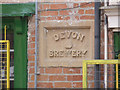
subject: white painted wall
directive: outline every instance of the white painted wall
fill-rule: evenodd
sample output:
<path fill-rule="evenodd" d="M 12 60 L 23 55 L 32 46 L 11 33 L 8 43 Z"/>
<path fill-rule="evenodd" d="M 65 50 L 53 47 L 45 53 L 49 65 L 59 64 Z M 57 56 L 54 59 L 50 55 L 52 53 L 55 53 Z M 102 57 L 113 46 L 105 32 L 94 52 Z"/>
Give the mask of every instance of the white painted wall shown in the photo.
<path fill-rule="evenodd" d="M 109 5 L 115 5 L 119 4 L 120 6 L 120 0 L 109 0 Z"/>

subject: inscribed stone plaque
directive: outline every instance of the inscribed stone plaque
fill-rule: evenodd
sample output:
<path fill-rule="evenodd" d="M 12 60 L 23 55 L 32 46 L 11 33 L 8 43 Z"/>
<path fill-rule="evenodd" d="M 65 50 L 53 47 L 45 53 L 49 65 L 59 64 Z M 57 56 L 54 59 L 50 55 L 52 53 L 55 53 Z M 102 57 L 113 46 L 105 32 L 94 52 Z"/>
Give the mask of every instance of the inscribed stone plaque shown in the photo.
<path fill-rule="evenodd" d="M 89 21 L 85 22 L 72 22 L 72 24 L 70 24 L 67 22 L 40 22 L 39 33 L 39 62 L 40 66 L 45 67 L 54 66 L 54 67 L 58 66 L 71 67 L 78 67 L 82 65 L 82 60 L 86 60 L 91 59 L 89 60 L 93 59 L 94 53 L 94 44 L 93 40 L 94 36 L 94 31 L 93 26 L 94 28 L 94 22 L 92 21 Z"/>

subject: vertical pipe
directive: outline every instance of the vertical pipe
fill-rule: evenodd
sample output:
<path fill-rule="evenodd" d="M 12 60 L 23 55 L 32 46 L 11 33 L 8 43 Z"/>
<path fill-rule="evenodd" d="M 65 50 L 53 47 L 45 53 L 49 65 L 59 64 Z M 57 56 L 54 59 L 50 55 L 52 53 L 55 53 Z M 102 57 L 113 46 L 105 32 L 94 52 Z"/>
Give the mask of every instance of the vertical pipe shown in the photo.
<path fill-rule="evenodd" d="M 6 39 L 6 24 L 4 28 L 5 30 L 5 41 Z"/>
<path fill-rule="evenodd" d="M 118 64 L 116 64 L 116 89 L 118 90 Z"/>
<path fill-rule="evenodd" d="M 107 57 L 108 52 L 106 51 L 108 51 L 107 47 L 108 49 L 107 44 L 108 44 L 107 39 L 108 34 L 107 33 L 107 17 L 108 16 L 104 15 L 105 20 L 104 29 L 104 47 L 105 45 L 104 52 L 104 59 L 107 60 L 108 56 Z M 104 67 L 104 80 L 105 88 L 107 88 L 107 64 L 105 64 Z"/>
<path fill-rule="evenodd" d="M 87 65 L 85 61 L 83 61 L 83 89 L 87 89 Z"/>
<path fill-rule="evenodd" d="M 10 43 L 11 42 L 7 41 L 7 89 L 9 90 L 10 86 Z"/>
<path fill-rule="evenodd" d="M 93 58 L 97 59 L 100 59 L 100 11 L 102 10 L 99 9 L 101 5 L 101 2 L 97 0 L 95 0 L 95 44 L 94 42 L 95 48 L 94 54 L 95 53 L 94 55 L 96 56 Z M 95 79 L 94 77 L 95 83 L 95 88 L 100 88 L 100 84 L 99 79 L 100 81 L 100 75 L 99 68 L 100 66 L 99 65 L 95 65 Z"/>
<path fill-rule="evenodd" d="M 118 64 L 116 64 L 116 90 L 118 90 L 119 86 L 118 83 L 119 85 L 118 81 L 119 82 L 118 74 L 119 76 Z M 120 59 L 120 53 L 118 56 L 118 63 Z"/>
<path fill-rule="evenodd" d="M 108 4 L 109 0 L 104 0 L 104 6 L 108 6 Z"/>
<path fill-rule="evenodd" d="M 104 29 L 104 47 L 105 45 L 104 52 L 104 58 L 106 61 L 108 57 L 107 54 L 108 54 L 107 51 L 108 51 L 107 46 L 107 34 L 108 36 L 107 31 L 107 17 L 105 13 L 104 16 L 105 20 Z M 107 88 L 107 64 L 105 64 L 104 67 L 104 80 L 105 88 Z M 108 1 L 108 0 L 104 0 L 104 5 L 106 8 Z"/>
<path fill-rule="evenodd" d="M 38 24 L 38 21 L 37 23 L 38 17 L 38 5 L 37 0 L 36 0 L 35 5 L 35 82 L 34 80 L 35 84 L 35 90 L 37 87 L 37 34 L 38 26 L 37 28 Z"/>
<path fill-rule="evenodd" d="M 0 71 L 1 69 L 0 73 L 2 74 L 2 67 L 3 55 L 2 56 L 3 52 L 2 54 L 3 46 L 3 42 L 1 42 L 0 45 L 1 52 L 0 55 L 1 53 L 0 57 L 1 55 L 0 59 L 1 57 L 0 65 L 1 63 L 0 68 L 1 66 Z M 0 83 L 1 84 L 0 89 L 2 90 L 2 75 L 0 75 L 1 76 L 0 80 L 1 78 Z"/>

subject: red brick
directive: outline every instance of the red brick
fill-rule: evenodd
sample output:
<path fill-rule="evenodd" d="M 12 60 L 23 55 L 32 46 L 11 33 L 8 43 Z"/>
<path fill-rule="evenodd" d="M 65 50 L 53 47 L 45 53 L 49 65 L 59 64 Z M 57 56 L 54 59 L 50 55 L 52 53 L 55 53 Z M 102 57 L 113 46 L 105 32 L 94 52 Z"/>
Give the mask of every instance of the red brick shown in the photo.
<path fill-rule="evenodd" d="M 50 9 L 50 4 L 43 4 L 43 9 Z"/>
<path fill-rule="evenodd" d="M 108 39 L 108 43 L 109 45 L 113 45 L 113 40 L 112 39 Z"/>
<path fill-rule="evenodd" d="M 114 54 L 112 53 L 108 53 L 108 58 L 110 59 L 114 59 Z"/>
<path fill-rule="evenodd" d="M 75 19 L 78 20 L 79 20 L 79 16 L 75 16 Z"/>
<path fill-rule="evenodd" d="M 108 82 L 108 88 L 114 88 L 114 84 L 116 83 L 112 82 Z"/>
<path fill-rule="evenodd" d="M 87 10 L 86 9 L 85 14 L 94 14 L 94 10 L 92 9 L 91 10 Z"/>
<path fill-rule="evenodd" d="M 88 83 L 89 87 L 90 88 L 94 88 L 94 82 L 90 82 Z"/>
<path fill-rule="evenodd" d="M 68 75 L 67 78 L 68 81 L 82 81 L 82 75 Z"/>
<path fill-rule="evenodd" d="M 63 73 L 66 74 L 80 74 L 80 68 L 63 68 Z"/>
<path fill-rule="evenodd" d="M 34 82 L 28 82 L 28 88 L 34 88 Z"/>
<path fill-rule="evenodd" d="M 114 76 L 108 76 L 108 81 L 112 81 L 110 82 L 114 81 Z M 114 74 L 113 73 L 113 75 L 114 75 Z"/>
<path fill-rule="evenodd" d="M 45 71 L 46 73 L 53 74 L 58 74 L 62 73 L 62 68 L 46 68 Z"/>
<path fill-rule="evenodd" d="M 40 17 L 40 21 L 45 21 L 47 19 L 44 17 Z"/>
<path fill-rule="evenodd" d="M 34 81 L 34 75 L 31 75 L 31 80 Z"/>
<path fill-rule="evenodd" d="M 109 31 L 108 34 L 109 39 L 113 39 L 113 32 L 111 31 Z"/>
<path fill-rule="evenodd" d="M 30 68 L 29 73 L 31 74 L 35 72 L 35 69 L 34 68 Z"/>
<path fill-rule="evenodd" d="M 42 82 L 38 82 L 37 85 L 38 88 L 53 88 L 53 84 L 50 82 L 45 82 L 47 83 Z"/>
<path fill-rule="evenodd" d="M 29 49 L 28 52 L 28 54 L 35 54 L 35 49 Z"/>
<path fill-rule="evenodd" d="M 31 66 L 35 66 L 35 63 L 33 62 L 31 63 L 29 63 L 30 68 Z"/>
<path fill-rule="evenodd" d="M 40 74 L 43 74 L 44 72 L 44 68 L 40 68 Z"/>
<path fill-rule="evenodd" d="M 38 4 L 39 9 L 43 9 L 43 4 Z"/>
<path fill-rule="evenodd" d="M 84 10 L 83 9 L 79 9 L 78 12 L 80 14 L 84 14 Z"/>
<path fill-rule="evenodd" d="M 94 80 L 94 76 L 93 75 L 89 75 L 87 76 L 88 80 L 89 81 Z"/>
<path fill-rule="evenodd" d="M 92 7 L 94 7 L 94 3 L 82 3 L 80 4 L 81 8 Z"/>
<path fill-rule="evenodd" d="M 68 15 L 72 12 L 69 10 L 65 11 L 67 10 L 62 10 L 64 11 L 59 11 L 59 15 Z"/>
<path fill-rule="evenodd" d="M 35 42 L 35 37 L 30 37 L 30 42 Z"/>
<path fill-rule="evenodd" d="M 93 16 L 83 15 L 85 16 L 81 16 L 80 19 L 94 19 L 94 16 Z"/>
<path fill-rule="evenodd" d="M 88 75 L 94 75 L 94 68 L 90 67 L 88 67 L 88 71 L 87 69 Z"/>
<path fill-rule="evenodd" d="M 37 78 L 38 81 L 48 81 L 49 76 L 47 75 L 38 75 Z"/>
<path fill-rule="evenodd" d="M 82 88 L 82 82 L 73 82 L 73 87 L 76 88 Z"/>
<path fill-rule="evenodd" d="M 101 54 L 104 54 L 104 46 L 101 46 L 100 48 Z"/>
<path fill-rule="evenodd" d="M 102 63 L 100 70 L 101 68 L 101 73 L 104 72 L 104 65 Z"/>
<path fill-rule="evenodd" d="M 47 17 L 46 20 L 55 20 L 55 17 Z"/>
<path fill-rule="evenodd" d="M 35 60 L 35 56 L 28 56 L 28 61 L 34 61 Z"/>
<path fill-rule="evenodd" d="M 72 86 L 73 85 L 69 82 L 56 82 L 54 83 L 55 87 L 53 88 L 71 88 Z"/>
<path fill-rule="evenodd" d="M 64 75 L 51 75 L 50 77 L 49 75 L 49 80 L 52 81 L 65 81 L 66 80 L 66 76 Z"/>
<path fill-rule="evenodd" d="M 41 11 L 41 16 L 57 16 L 58 14 L 58 12 L 56 11 L 43 11 L 42 13 Z"/>
<path fill-rule="evenodd" d="M 79 3 L 74 3 L 73 5 L 74 7 L 78 7 L 79 5 Z"/>
<path fill-rule="evenodd" d="M 62 16 L 58 16 L 57 18 L 56 16 L 56 20 L 63 20 L 63 17 Z"/>
<path fill-rule="evenodd" d="M 105 84 L 101 82 L 100 86 L 101 88 L 105 88 L 104 85 Z"/>
<path fill-rule="evenodd" d="M 31 43 L 30 46 L 31 48 L 35 48 L 35 43 Z"/>
<path fill-rule="evenodd" d="M 104 81 L 104 75 L 100 76 L 101 79 L 100 80 Z"/>
<path fill-rule="evenodd" d="M 35 30 L 31 32 L 32 37 L 34 35 L 35 35 Z"/>
<path fill-rule="evenodd" d="M 64 20 L 70 20 L 70 19 L 69 15 L 68 17 L 65 17 Z"/>
<path fill-rule="evenodd" d="M 113 75 L 114 73 L 113 66 L 109 72 L 108 70 L 108 75 Z"/>
<path fill-rule="evenodd" d="M 27 45 L 28 49 L 30 48 L 30 44 Z"/>
<path fill-rule="evenodd" d="M 63 9 L 67 8 L 67 5 L 65 4 L 51 4 L 50 7 L 52 9 Z"/>

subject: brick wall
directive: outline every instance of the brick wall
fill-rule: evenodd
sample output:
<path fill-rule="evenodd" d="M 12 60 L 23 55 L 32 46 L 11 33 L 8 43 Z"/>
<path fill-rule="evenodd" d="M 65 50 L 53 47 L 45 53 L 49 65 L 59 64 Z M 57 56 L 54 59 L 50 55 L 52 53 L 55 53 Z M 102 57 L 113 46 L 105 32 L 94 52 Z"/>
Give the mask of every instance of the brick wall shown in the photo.
<path fill-rule="evenodd" d="M 108 59 L 111 59 L 109 60 L 114 59 L 114 40 L 113 33 L 112 29 L 108 29 Z M 104 10 L 101 10 L 101 36 L 100 40 L 101 38 L 100 45 L 100 58 L 103 59 L 104 59 L 104 45 L 105 47 L 104 42 Z M 114 65 L 108 65 L 108 69 L 107 67 L 108 71 L 107 70 L 108 78 L 107 82 L 108 80 L 108 88 L 114 88 L 115 84 L 114 86 L 115 82 L 115 69 Z M 101 79 L 102 83 L 101 81 L 101 87 L 104 88 L 104 67 L 105 66 L 101 65 Z"/>
<path fill-rule="evenodd" d="M 75 21 L 84 21 L 89 20 L 87 21 L 94 20 L 94 3 L 89 4 L 83 3 L 74 3 L 66 2 L 60 3 L 55 2 L 57 3 L 43 3 L 39 4 L 39 10 L 41 10 L 41 12 L 39 12 L 39 22 L 50 21 L 67 21 L 70 23 L 72 23 L 73 19 Z M 82 67 L 73 68 L 61 67 L 52 67 L 46 68 L 38 67 L 38 72 L 39 74 L 37 76 L 37 87 L 40 88 L 82 88 Z M 28 87 L 30 88 L 34 88 L 34 62 L 35 38 L 35 29 L 34 25 L 35 19 L 34 21 L 34 16 L 29 19 L 28 40 Z M 88 86 L 89 88 L 93 88 L 94 86 L 94 73 L 93 68 L 88 68 Z M 80 6 L 82 7 L 67 10 L 49 11 L 45 11 L 43 10 L 50 9 L 58 9 L 71 8 L 82 5 Z"/>
<path fill-rule="evenodd" d="M 86 4 L 84 3 L 80 3 L 79 0 L 41 0 L 42 3 L 40 4 L 39 5 L 39 10 L 52 9 L 71 8 L 78 6 L 83 5 L 82 7 L 76 8 L 73 9 L 60 11 L 61 10 L 55 11 L 45 11 L 39 12 L 39 16 L 40 22 L 49 21 L 67 21 L 71 23 L 71 21 L 79 21 L 94 20 L 94 3 L 86 5 L 83 4 Z M 38 71 L 37 80 L 38 80 L 37 85 L 38 88 L 42 87 L 43 88 L 53 88 L 57 87 L 78 88 L 82 88 L 82 67 L 74 68 L 59 67 L 49 68 L 44 68 L 38 67 Z M 29 17 L 28 28 L 28 87 L 30 88 L 34 88 L 34 68 L 35 62 L 34 64 L 35 58 L 35 17 L 34 15 L 31 17 Z M 113 59 L 114 58 L 113 49 L 113 32 L 110 30 L 109 29 L 108 36 L 108 52 L 109 59 Z M 94 73 L 93 68 L 88 68 L 88 87 L 90 88 L 94 87 Z M 105 58 L 104 57 L 104 29 L 103 24 L 104 26 L 104 20 L 101 20 L 102 24 L 101 27 L 101 59 Z M 0 2 L 3 3 L 22 3 L 29 2 L 33 2 L 36 0 L 1 0 Z M 113 80 L 115 78 L 113 77 L 109 77 L 108 76 L 109 80 Z M 114 84 L 110 82 L 109 85 L 109 86 L 113 87 L 114 85 Z M 105 79 L 104 78 L 104 76 L 101 76 L 101 80 Z M 105 84 L 101 83 L 101 87 L 105 86 L 103 85 Z M 110 66 L 110 69 L 113 69 L 113 67 L 114 66 Z M 108 73 L 112 73 L 111 75 L 113 75 L 113 73 L 114 70 L 111 72 Z M 50 2 L 48 3 L 44 3 L 45 2 Z M 71 3 L 74 2 L 75 1 L 75 3 Z M 104 14 L 100 15 L 103 16 L 103 15 Z M 103 70 L 102 67 L 101 70 Z M 101 74 L 103 75 L 103 73 Z"/>

